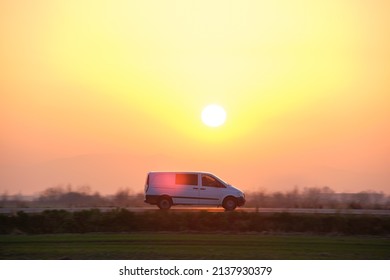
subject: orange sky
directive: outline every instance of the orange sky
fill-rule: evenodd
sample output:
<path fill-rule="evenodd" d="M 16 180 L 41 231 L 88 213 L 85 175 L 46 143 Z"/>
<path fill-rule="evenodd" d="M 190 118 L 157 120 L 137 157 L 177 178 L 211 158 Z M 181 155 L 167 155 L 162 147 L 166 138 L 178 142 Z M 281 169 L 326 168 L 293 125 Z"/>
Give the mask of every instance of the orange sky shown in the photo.
<path fill-rule="evenodd" d="M 52 0 L 20 1 L 0 1 L 0 191 L 34 193 L 58 184 L 88 185 L 102 193 L 112 193 L 123 186 L 142 191 L 146 173 L 150 170 L 204 170 L 209 171 L 245 190 L 289 190 L 296 186 L 328 186 L 337 191 L 375 190 L 390 193 L 390 109 L 390 1 L 287 1 L 56 1 Z M 200 112 L 208 103 L 218 103 L 227 111 L 227 122 L 219 128 L 206 127 L 201 121 Z"/>

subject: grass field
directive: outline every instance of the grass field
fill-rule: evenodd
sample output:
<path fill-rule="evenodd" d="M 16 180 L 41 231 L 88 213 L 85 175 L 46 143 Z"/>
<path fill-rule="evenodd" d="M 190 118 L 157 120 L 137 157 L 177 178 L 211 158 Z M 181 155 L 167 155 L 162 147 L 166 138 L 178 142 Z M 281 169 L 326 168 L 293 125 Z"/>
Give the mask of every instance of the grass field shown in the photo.
<path fill-rule="evenodd" d="M 300 235 L 273 235 L 251 234 L 226 234 L 218 233 L 212 234 L 186 233 L 89 233 L 87 234 L 60 234 L 38 235 L 0 235 L 0 259 L 14 259 L 19 260 L 30 259 L 147 259 L 280 259 L 310 260 L 335 259 L 353 260 L 362 259 L 371 260 L 390 259 L 390 237 L 366 236 L 367 237 L 348 236 Z"/>

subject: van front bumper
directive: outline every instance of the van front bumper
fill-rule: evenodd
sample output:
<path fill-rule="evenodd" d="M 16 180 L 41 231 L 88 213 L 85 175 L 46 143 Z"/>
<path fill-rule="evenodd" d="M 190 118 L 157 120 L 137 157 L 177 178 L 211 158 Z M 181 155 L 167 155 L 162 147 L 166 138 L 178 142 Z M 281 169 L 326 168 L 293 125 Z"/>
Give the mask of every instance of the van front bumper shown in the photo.
<path fill-rule="evenodd" d="M 246 201 L 244 197 L 238 197 L 237 200 L 237 206 L 243 206 L 244 205 Z"/>

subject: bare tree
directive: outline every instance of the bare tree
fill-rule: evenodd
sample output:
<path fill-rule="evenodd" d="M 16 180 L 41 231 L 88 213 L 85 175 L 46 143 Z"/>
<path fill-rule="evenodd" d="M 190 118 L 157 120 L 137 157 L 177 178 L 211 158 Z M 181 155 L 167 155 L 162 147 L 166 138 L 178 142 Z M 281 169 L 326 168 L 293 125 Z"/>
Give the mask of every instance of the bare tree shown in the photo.
<path fill-rule="evenodd" d="M 0 205 L 0 207 L 5 207 L 7 204 L 7 202 L 9 198 L 8 191 L 4 191 L 1 196 Z"/>
<path fill-rule="evenodd" d="M 123 189 L 120 189 L 115 195 L 113 199 L 113 203 L 117 206 L 122 207 L 126 207 L 130 206 L 130 190 L 127 188 Z"/>

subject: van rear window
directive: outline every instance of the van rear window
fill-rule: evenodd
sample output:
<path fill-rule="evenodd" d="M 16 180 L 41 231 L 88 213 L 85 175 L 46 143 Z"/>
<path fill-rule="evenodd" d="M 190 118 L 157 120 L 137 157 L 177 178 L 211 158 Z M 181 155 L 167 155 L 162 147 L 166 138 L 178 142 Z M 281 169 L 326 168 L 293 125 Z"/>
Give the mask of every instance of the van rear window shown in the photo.
<path fill-rule="evenodd" d="M 178 185 L 198 185 L 198 174 L 176 174 L 176 178 L 175 183 Z"/>

